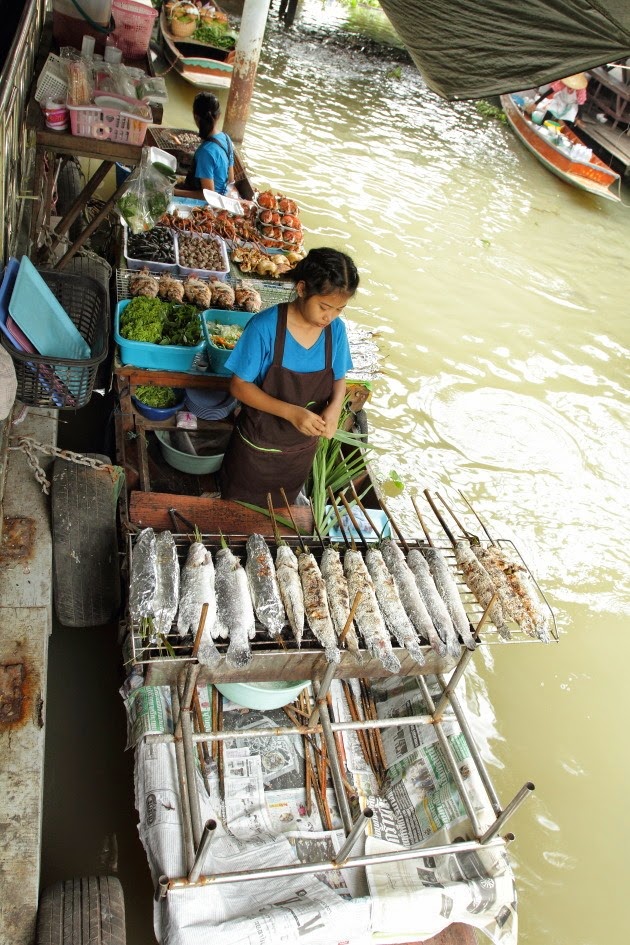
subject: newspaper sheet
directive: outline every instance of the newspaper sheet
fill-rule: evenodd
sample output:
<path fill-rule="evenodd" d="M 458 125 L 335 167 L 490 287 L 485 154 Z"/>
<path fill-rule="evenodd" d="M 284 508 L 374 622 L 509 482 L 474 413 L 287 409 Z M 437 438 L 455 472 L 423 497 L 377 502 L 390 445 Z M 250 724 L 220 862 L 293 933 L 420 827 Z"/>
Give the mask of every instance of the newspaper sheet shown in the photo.
<path fill-rule="evenodd" d="M 174 890 L 155 905 L 155 933 L 161 945 L 206 945 L 210 933 L 216 945 L 275 945 L 282 942 L 321 945 L 407 942 L 429 937 L 457 920 L 481 929 L 497 945 L 517 945 L 516 898 L 512 874 L 503 848 L 422 858 L 422 846 L 473 838 L 472 829 L 432 725 L 399 726 L 381 731 L 387 762 L 387 776 L 380 788 L 353 731 L 343 734 L 342 774 L 354 786 L 360 807 L 370 806 L 375 811 L 365 838 L 357 842 L 353 855 L 418 847 L 418 859 L 354 868 Z M 226 739 L 223 745 L 223 776 L 220 784 L 215 762 L 198 766 L 197 785 L 202 821 L 213 817 L 219 824 L 201 871 L 203 875 L 306 862 L 329 862 L 345 837 L 332 789 L 327 790 L 335 830 L 325 832 L 315 803 L 308 812 L 304 784 L 304 744 L 301 735 L 254 736 L 243 739 Z M 129 743 L 136 746 L 136 803 L 140 816 L 139 829 L 155 881 L 160 874 L 175 878 L 187 875 L 174 745 L 145 741 L 144 734 L 173 731 L 168 690 L 144 688 L 124 694 L 129 720 Z M 394 718 L 427 713 L 417 679 L 392 678 L 371 684 L 379 718 Z M 443 727 L 483 830 L 494 818 L 456 720 L 447 714 Z M 223 728 L 240 730 L 284 727 L 289 723 L 282 710 L 260 713 L 224 701 Z M 335 681 L 331 689 L 334 718 L 350 718 L 341 686 Z M 211 686 L 197 690 L 206 729 L 211 730 Z"/>

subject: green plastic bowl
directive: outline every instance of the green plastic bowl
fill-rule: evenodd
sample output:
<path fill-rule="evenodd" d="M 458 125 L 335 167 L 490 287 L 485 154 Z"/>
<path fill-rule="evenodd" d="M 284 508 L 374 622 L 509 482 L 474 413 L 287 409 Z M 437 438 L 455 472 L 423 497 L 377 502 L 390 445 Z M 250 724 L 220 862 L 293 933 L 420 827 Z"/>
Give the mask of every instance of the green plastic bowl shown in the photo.
<path fill-rule="evenodd" d="M 235 703 L 248 708 L 262 710 L 279 708 L 294 701 L 302 690 L 309 684 L 309 680 L 285 682 L 229 683 L 214 683 L 215 687 L 222 695 Z"/>
<path fill-rule="evenodd" d="M 155 430 L 155 434 L 158 440 L 162 454 L 167 463 L 176 469 L 186 473 L 200 475 L 214 473 L 220 469 L 224 456 L 224 452 L 208 456 L 196 456 L 180 451 L 171 445 L 169 431 Z"/>

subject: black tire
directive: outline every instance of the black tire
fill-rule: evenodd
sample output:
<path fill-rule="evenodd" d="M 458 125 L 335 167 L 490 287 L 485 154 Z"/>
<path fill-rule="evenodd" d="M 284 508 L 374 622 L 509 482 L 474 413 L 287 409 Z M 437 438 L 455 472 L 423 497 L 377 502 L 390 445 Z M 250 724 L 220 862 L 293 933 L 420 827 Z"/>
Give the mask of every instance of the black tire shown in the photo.
<path fill-rule="evenodd" d="M 51 498 L 53 546 L 53 590 L 55 609 L 59 623 L 69 627 L 84 627 L 99 626 L 109 622 L 118 614 L 121 599 L 116 524 L 116 509 L 119 486 L 112 469 L 96 469 L 59 459 L 53 465 Z M 109 457 L 99 455 L 94 457 L 109 463 Z"/>
<path fill-rule="evenodd" d="M 124 900 L 122 887 L 118 879 L 111 876 L 93 876 L 60 881 L 46 888 L 41 894 L 38 911 L 36 945 L 126 945 Z"/>
<path fill-rule="evenodd" d="M 354 416 L 353 432 L 357 432 L 366 443 L 368 440 L 368 420 L 366 411 L 364 409 L 360 409 Z"/>
<path fill-rule="evenodd" d="M 83 188 L 81 173 L 78 163 L 73 159 L 64 161 L 57 178 L 57 194 L 56 209 L 59 216 L 63 217 L 76 200 Z M 69 231 L 70 240 L 74 241 L 81 233 L 85 225 L 81 214 L 72 224 Z"/>

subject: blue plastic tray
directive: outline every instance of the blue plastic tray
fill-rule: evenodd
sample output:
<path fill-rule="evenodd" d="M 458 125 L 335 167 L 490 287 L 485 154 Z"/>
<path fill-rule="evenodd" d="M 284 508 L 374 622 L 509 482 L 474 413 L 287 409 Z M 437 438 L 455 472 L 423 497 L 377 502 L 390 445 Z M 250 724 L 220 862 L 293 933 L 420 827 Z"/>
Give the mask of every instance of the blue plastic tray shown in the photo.
<path fill-rule="evenodd" d="M 70 318 L 27 256 L 23 255 L 8 306 L 11 316 L 40 354 L 46 357 L 79 360 L 85 360 L 91 357 L 90 348 Z"/>
<path fill-rule="evenodd" d="M 132 299 L 127 299 L 118 303 L 115 314 L 114 327 L 114 336 L 116 343 L 119 347 L 122 364 L 130 364 L 140 368 L 158 369 L 174 371 L 191 371 L 195 358 L 204 351 L 206 341 L 202 341 L 196 346 L 161 345 L 152 343 L 134 341 L 123 338 L 120 334 L 120 315 Z"/>
<path fill-rule="evenodd" d="M 24 350 L 14 337 L 7 325 L 7 318 L 9 315 L 9 303 L 14 287 L 20 264 L 16 258 L 10 257 L 4 270 L 2 281 L 0 285 L 0 329 L 9 339 L 18 350 Z"/>

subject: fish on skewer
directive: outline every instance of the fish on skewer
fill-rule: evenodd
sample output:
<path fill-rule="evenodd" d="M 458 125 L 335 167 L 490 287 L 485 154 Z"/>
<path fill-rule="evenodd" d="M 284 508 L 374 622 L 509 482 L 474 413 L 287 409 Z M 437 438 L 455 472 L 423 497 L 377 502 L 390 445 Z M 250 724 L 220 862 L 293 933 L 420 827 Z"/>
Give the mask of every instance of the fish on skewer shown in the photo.
<path fill-rule="evenodd" d="M 339 553 L 334 547 L 327 546 L 322 553 L 320 567 L 325 584 L 329 606 L 334 626 L 338 637 L 343 633 L 350 614 L 350 600 L 347 581 L 344 575 L 343 567 Z M 348 650 L 352 652 L 357 659 L 361 658 L 359 642 L 354 625 L 352 623 L 345 637 Z"/>
<path fill-rule="evenodd" d="M 389 633 L 379 607 L 372 579 L 360 552 L 354 549 L 347 549 L 344 555 L 344 574 L 347 581 L 350 598 L 354 600 L 358 592 L 362 595 L 356 609 L 355 618 L 359 631 L 362 635 L 371 654 L 380 660 L 385 669 L 392 673 L 397 673 L 400 669 L 400 661 L 393 651 Z"/>
<path fill-rule="evenodd" d="M 206 617 L 197 653 L 198 660 L 201 664 L 209 666 L 215 665 L 220 659 L 220 655 L 213 641 L 219 629 L 216 616 L 215 576 L 211 553 L 200 541 L 193 541 L 190 546 L 181 574 L 181 588 L 177 626 L 178 631 L 182 636 L 190 632 L 196 636 L 204 605 L 207 604 Z"/>
<path fill-rule="evenodd" d="M 423 547 L 420 554 L 426 561 L 437 591 L 450 617 L 455 631 L 461 640 L 468 649 L 475 649 L 477 642 L 471 632 L 468 617 L 464 608 L 456 582 L 452 575 L 448 564 L 441 550 L 435 547 Z M 412 561 L 407 561 L 416 574 L 416 568 L 412 566 Z M 416 559 L 414 554 L 414 564 Z"/>
<path fill-rule="evenodd" d="M 388 628 L 396 638 L 401 647 L 405 648 L 419 665 L 424 665 L 425 659 L 419 637 L 413 624 L 407 614 L 400 598 L 394 577 L 388 568 L 379 549 L 371 547 L 366 553 L 365 562 L 373 582 L 378 603 Z"/>
<path fill-rule="evenodd" d="M 134 543 L 131 564 L 129 587 L 129 609 L 131 620 L 136 623 L 154 617 L 154 601 L 157 585 L 156 560 L 156 536 L 154 530 L 150 527 L 142 530 Z"/>
<path fill-rule="evenodd" d="M 298 570 L 298 561 L 294 552 L 288 544 L 278 544 L 275 563 L 276 575 L 280 593 L 286 614 L 297 644 L 300 648 L 304 629 L 305 615 L 303 590 Z"/>
<path fill-rule="evenodd" d="M 529 573 L 521 561 L 504 549 L 494 545 L 487 548 L 473 541 L 472 549 L 488 572 L 497 587 L 504 610 L 514 619 L 525 633 L 546 643 L 552 642 L 548 622 L 548 618 L 538 603 L 535 587 Z"/>
<path fill-rule="evenodd" d="M 403 606 L 413 625 L 422 639 L 426 640 L 441 658 L 448 652 L 458 656 L 459 648 L 451 623 L 449 636 L 447 624 L 441 617 L 436 621 L 429 608 L 427 598 L 412 566 L 414 549 L 410 550 L 406 560 L 400 547 L 393 540 L 385 540 L 381 546 L 382 554 L 388 568 L 392 574 Z"/>
<path fill-rule="evenodd" d="M 154 616 L 154 628 L 158 634 L 167 635 L 170 631 L 178 609 L 180 577 L 176 545 L 171 531 L 165 530 L 156 535 L 156 588 L 153 606 Z"/>
<path fill-rule="evenodd" d="M 468 540 L 458 539 L 454 545 L 454 552 L 457 563 L 461 567 L 465 582 L 476 599 L 483 607 L 487 608 L 496 590 L 493 582 L 488 572 L 475 555 Z M 495 601 L 490 610 L 489 616 L 501 636 L 507 640 L 511 639 L 511 634 L 505 622 L 505 617 L 500 598 Z"/>
<path fill-rule="evenodd" d="M 248 579 L 255 612 L 260 622 L 266 629 L 272 639 L 280 636 L 286 617 L 271 553 L 264 538 L 259 534 L 254 533 L 248 537 L 246 544 L 247 555 L 245 568 Z"/>
<path fill-rule="evenodd" d="M 326 657 L 329 662 L 340 663 L 341 655 L 336 643 L 336 636 L 328 602 L 325 583 L 318 565 L 312 553 L 303 550 L 298 557 L 298 570 L 302 586 L 306 619 L 313 633 L 324 648 Z"/>
<path fill-rule="evenodd" d="M 239 560 L 225 545 L 216 554 L 215 577 L 215 590 L 218 622 L 221 626 L 220 636 L 229 636 L 230 642 L 227 654 L 227 661 L 231 666 L 242 667 L 248 665 L 252 657 L 249 641 L 255 637 L 255 619 L 247 575 Z"/>

